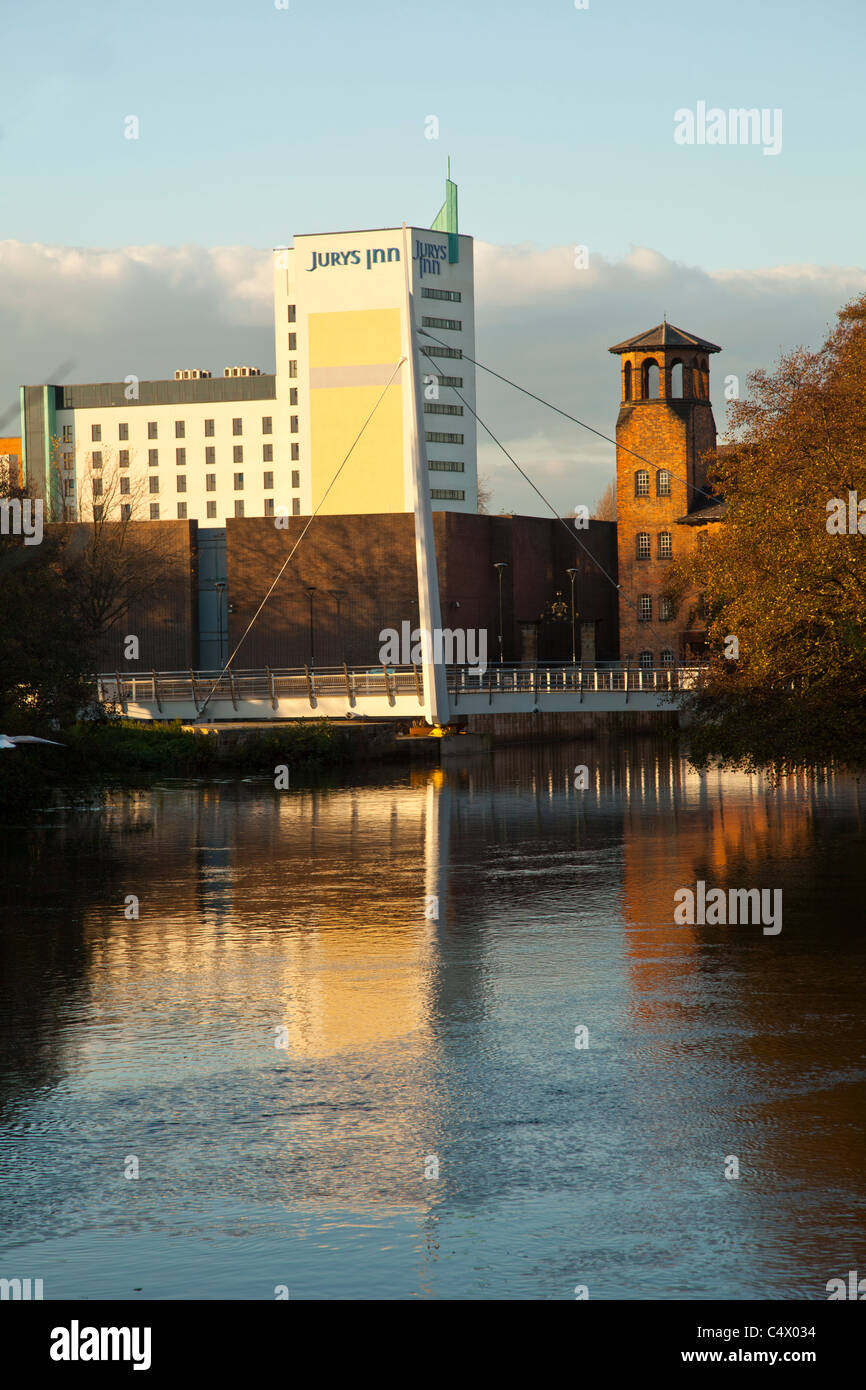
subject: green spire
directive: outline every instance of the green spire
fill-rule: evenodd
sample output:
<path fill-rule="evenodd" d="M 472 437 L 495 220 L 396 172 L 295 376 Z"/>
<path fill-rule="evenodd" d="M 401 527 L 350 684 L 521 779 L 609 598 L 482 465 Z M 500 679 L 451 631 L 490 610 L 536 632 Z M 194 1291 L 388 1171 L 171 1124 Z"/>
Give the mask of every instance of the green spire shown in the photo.
<path fill-rule="evenodd" d="M 447 164 L 446 191 L 445 201 L 433 221 L 431 229 L 446 233 L 448 237 L 448 260 L 451 264 L 459 262 L 458 224 L 458 196 L 457 185 L 450 179 L 450 155 Z"/>

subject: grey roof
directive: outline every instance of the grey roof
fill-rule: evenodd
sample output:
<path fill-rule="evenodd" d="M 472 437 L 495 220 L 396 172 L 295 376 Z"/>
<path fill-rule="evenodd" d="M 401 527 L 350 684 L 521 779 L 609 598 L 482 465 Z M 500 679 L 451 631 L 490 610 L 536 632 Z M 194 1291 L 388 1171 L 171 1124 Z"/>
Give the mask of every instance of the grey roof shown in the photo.
<path fill-rule="evenodd" d="M 677 519 L 677 524 L 682 524 L 694 526 L 723 520 L 728 513 L 728 504 L 722 498 L 711 502 Z"/>
<path fill-rule="evenodd" d="M 683 348 L 698 349 L 708 353 L 720 352 L 721 348 L 708 340 L 688 333 L 665 321 L 648 330 L 609 348 L 610 352 L 615 354 L 660 348 Z"/>

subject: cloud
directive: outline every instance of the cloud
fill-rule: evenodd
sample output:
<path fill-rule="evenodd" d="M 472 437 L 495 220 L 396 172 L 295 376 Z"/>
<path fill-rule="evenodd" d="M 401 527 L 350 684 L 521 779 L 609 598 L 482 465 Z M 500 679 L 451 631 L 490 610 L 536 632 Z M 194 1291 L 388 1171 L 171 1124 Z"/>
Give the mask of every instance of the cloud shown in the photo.
<path fill-rule="evenodd" d="M 612 437 L 619 403 L 618 368 L 607 347 L 668 317 L 671 322 L 720 344 L 724 351 L 712 360 L 712 397 L 720 433 L 724 425 L 723 379 L 735 374 L 745 390 L 747 373 L 799 344 L 818 345 L 842 303 L 866 290 L 866 271 L 856 267 L 784 266 L 713 271 L 672 261 L 653 248 L 635 247 L 619 261 L 590 252 L 588 269 L 575 268 L 575 247 L 499 246 L 476 241 L 477 358 Z M 274 370 L 271 252 L 247 247 L 202 248 L 150 246 L 103 250 L 2 242 L 0 250 L 0 414 L 15 403 L 19 384 L 41 382 L 63 362 L 74 363 L 65 380 L 88 381 L 170 377 L 176 367 L 206 367 L 219 374 L 225 365 L 247 363 Z M 477 407 L 483 419 L 564 515 L 578 502 L 597 499 L 613 473 L 614 447 L 481 372 Z M 493 507 L 543 514 L 543 504 L 480 429 L 479 464 L 494 484 Z"/>

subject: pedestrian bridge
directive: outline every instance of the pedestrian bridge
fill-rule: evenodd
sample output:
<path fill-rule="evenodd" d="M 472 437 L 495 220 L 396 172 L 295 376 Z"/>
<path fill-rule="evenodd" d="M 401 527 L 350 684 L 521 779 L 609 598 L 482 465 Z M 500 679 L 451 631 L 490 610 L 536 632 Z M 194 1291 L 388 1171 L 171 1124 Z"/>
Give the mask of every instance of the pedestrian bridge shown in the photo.
<path fill-rule="evenodd" d="M 334 718 L 423 719 L 424 693 L 422 667 L 348 668 L 303 668 L 288 670 L 169 671 L 137 674 L 104 673 L 98 677 L 98 699 L 105 705 L 136 719 L 222 722 L 244 720 Z M 481 672 L 471 667 L 445 667 L 450 720 L 472 715 L 576 711 L 670 711 L 678 707 L 680 692 L 694 687 L 698 668 L 669 667 L 654 669 L 582 667 L 578 665 L 494 665 Z"/>

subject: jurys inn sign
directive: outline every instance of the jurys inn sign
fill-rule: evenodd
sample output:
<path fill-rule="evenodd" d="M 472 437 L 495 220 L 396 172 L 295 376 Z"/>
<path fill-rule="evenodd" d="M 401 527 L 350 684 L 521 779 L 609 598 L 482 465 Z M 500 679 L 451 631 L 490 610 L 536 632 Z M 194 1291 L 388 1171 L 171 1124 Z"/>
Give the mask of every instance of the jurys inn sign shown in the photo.
<path fill-rule="evenodd" d="M 362 264 L 362 256 L 366 258 L 366 269 L 370 271 L 375 265 L 401 261 L 400 252 L 397 247 L 366 249 L 363 253 L 357 249 L 343 251 L 313 252 L 311 265 L 307 269 L 308 274 L 320 269 Z M 425 274 L 441 274 L 441 264 L 447 260 L 447 246 L 415 239 L 413 257 L 418 264 L 419 278 L 423 278 Z"/>

